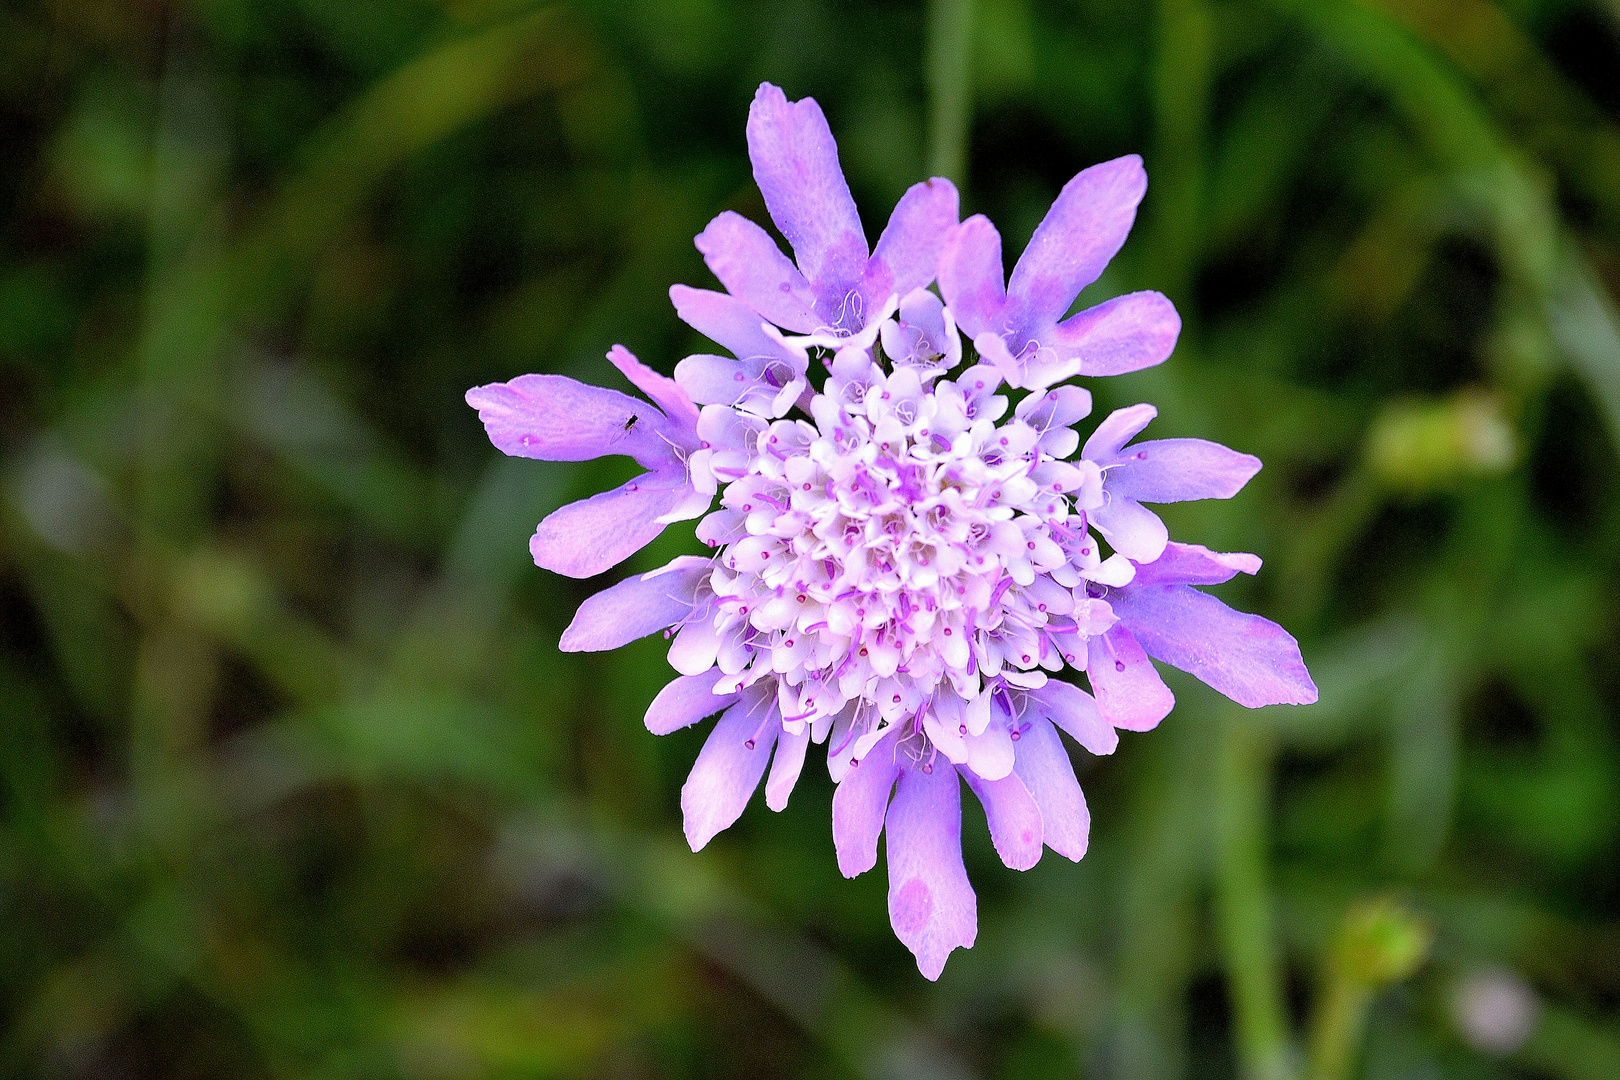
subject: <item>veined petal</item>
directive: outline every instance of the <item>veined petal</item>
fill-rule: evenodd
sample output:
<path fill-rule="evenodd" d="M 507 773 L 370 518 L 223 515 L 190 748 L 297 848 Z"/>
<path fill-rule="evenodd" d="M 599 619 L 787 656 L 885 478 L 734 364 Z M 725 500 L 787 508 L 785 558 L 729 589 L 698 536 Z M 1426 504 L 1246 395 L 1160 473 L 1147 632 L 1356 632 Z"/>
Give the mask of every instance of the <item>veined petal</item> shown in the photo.
<path fill-rule="evenodd" d="M 1140 156 L 1130 155 L 1084 169 L 1066 184 L 1031 239 L 1012 274 L 1006 293 L 1024 321 L 1050 325 L 1060 318 L 1083 288 L 1095 281 L 1125 241 L 1135 218 L 1136 208 L 1146 190 L 1147 180 Z"/>
<path fill-rule="evenodd" d="M 716 694 L 713 688 L 725 675 L 718 667 L 702 674 L 678 677 L 669 683 L 655 696 L 646 713 L 645 725 L 652 734 L 665 735 L 692 725 L 732 705 L 737 700 L 738 694 Z"/>
<path fill-rule="evenodd" d="M 1260 557 L 1246 553 L 1224 553 L 1214 552 L 1201 545 L 1170 542 L 1161 557 L 1152 563 L 1138 567 L 1132 584 L 1219 584 L 1231 579 L 1239 572 L 1251 575 L 1257 573 L 1261 566 Z"/>
<path fill-rule="evenodd" d="M 742 300 L 769 322 L 798 333 L 812 333 L 821 323 L 815 311 L 816 297 L 805 277 L 762 227 L 731 211 L 725 211 L 712 220 L 694 241 L 711 271 L 732 295 Z"/>
<path fill-rule="evenodd" d="M 836 144 L 820 106 L 810 97 L 790 103 L 780 88 L 763 82 L 748 113 L 747 138 L 754 175 L 772 219 L 793 248 L 797 264 L 820 298 L 854 287 L 870 253 L 858 213 L 839 163 Z"/>
<path fill-rule="evenodd" d="M 710 559 L 682 555 L 660 570 L 633 577 L 596 594 L 583 603 L 561 638 L 559 646 L 562 651 L 603 651 L 613 649 L 672 625 L 690 614 L 698 586 L 708 578 L 712 570 Z"/>
<path fill-rule="evenodd" d="M 1043 717 L 1033 716 L 1021 737 L 1014 770 L 1041 811 L 1043 843 L 1067 858 L 1078 862 L 1086 852 L 1089 834 L 1089 813 L 1066 750 L 1052 724 Z"/>
<path fill-rule="evenodd" d="M 976 897 L 967 878 L 961 852 L 960 782 L 955 768 L 939 760 L 930 774 L 917 767 L 903 770 L 888 815 L 889 915 L 897 937 L 915 954 L 920 972 L 929 980 L 937 980 L 952 949 L 972 946 L 977 930 Z"/>
<path fill-rule="evenodd" d="M 832 828 L 839 868 L 844 877 L 852 878 L 875 866 L 878 839 L 882 831 L 891 794 L 901 771 L 895 748 L 899 728 L 891 728 L 889 732 L 845 773 L 835 789 L 832 804 Z"/>
<path fill-rule="evenodd" d="M 1007 867 L 1020 871 L 1030 869 L 1039 861 L 1042 850 L 1042 814 L 1033 797 L 1017 774 L 1011 773 L 996 781 L 985 780 L 968 769 L 963 769 L 962 774 L 984 807 L 992 840 L 998 854 Z"/>
<path fill-rule="evenodd" d="M 1000 235 L 984 215 L 974 215 L 950 231 L 941 254 L 938 277 L 941 293 L 959 328 L 972 340 L 985 333 L 1003 334 L 1008 330 L 999 324 L 1006 298 Z"/>
<path fill-rule="evenodd" d="M 957 190 L 949 180 L 937 177 L 911 186 L 897 204 L 865 270 L 866 304 L 873 309 L 893 293 L 903 297 L 931 283 L 937 275 L 941 252 L 950 229 L 957 224 L 959 209 Z M 943 331 L 937 343 L 943 352 Z"/>
<path fill-rule="evenodd" d="M 1089 639 L 1086 669 L 1102 719 L 1116 727 L 1134 731 L 1147 731 L 1155 727 L 1173 709 L 1174 697 L 1131 632 L 1121 624 L 1117 624 L 1104 634 Z M 1117 613 L 1119 592 L 1109 597 Z"/>
<path fill-rule="evenodd" d="M 1030 693 L 1030 698 L 1041 712 L 1092 754 L 1101 755 L 1112 754 L 1117 747 L 1118 735 L 1114 726 L 1104 721 L 1094 698 L 1071 684 L 1053 678 L 1043 687 Z"/>
<path fill-rule="evenodd" d="M 1150 563 L 1161 555 L 1168 541 L 1168 530 L 1158 515 L 1134 500 L 1110 490 L 1108 499 L 1103 505 L 1090 512 L 1089 520 L 1117 551 L 1136 563 Z"/>
<path fill-rule="evenodd" d="M 738 819 L 761 779 L 781 725 L 778 719 L 771 718 L 760 732 L 763 709 L 744 700 L 726 711 L 709 735 L 682 790 L 681 799 L 686 836 L 693 851 L 701 850 L 713 837 Z M 774 712 L 774 703 L 764 706 Z"/>
<path fill-rule="evenodd" d="M 645 473 L 620 487 L 562 507 L 543 519 L 530 542 L 531 553 L 538 566 L 572 577 L 587 578 L 603 572 L 638 551 L 661 533 L 665 525 L 656 519 L 680 506 L 693 490 L 682 473 Z"/>
<path fill-rule="evenodd" d="M 1126 588 L 1110 598 L 1115 611 L 1150 654 L 1194 676 L 1241 705 L 1253 708 L 1275 703 L 1308 704 L 1317 701 L 1317 690 L 1307 671 L 1296 640 L 1280 626 L 1259 616 L 1235 611 L 1215 597 L 1186 585 L 1161 584 Z"/>
<path fill-rule="evenodd" d="M 1180 317 L 1169 299 L 1156 292 L 1138 292 L 1114 298 L 1078 313 L 1058 325 L 1054 334 L 1054 348 L 1060 356 L 1078 358 L 1078 373 L 1088 376 L 1107 376 L 1127 373 L 1160 364 L 1173 352 L 1181 327 Z"/>
<path fill-rule="evenodd" d="M 1181 438 L 1149 441 L 1133 444 L 1122 461 L 1109 470 L 1107 480 L 1110 491 L 1138 501 L 1159 503 L 1232 497 L 1262 468 L 1259 459 L 1205 439 Z"/>
<path fill-rule="evenodd" d="M 670 447 L 655 434 L 664 424 L 664 416 L 653 406 L 614 390 L 589 386 L 563 376 L 530 373 L 507 382 L 476 387 L 466 392 L 465 401 L 477 410 L 492 443 L 508 455 L 554 461 L 581 461 L 609 455 L 626 455 L 653 469 L 674 459 Z"/>

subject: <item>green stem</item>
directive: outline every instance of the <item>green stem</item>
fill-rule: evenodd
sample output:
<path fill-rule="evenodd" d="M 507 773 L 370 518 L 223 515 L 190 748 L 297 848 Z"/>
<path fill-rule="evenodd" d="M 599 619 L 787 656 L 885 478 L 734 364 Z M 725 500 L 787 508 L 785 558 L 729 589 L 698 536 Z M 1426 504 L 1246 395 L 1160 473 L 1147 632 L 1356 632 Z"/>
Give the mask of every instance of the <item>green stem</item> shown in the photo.
<path fill-rule="evenodd" d="M 928 0 L 926 61 L 929 98 L 928 136 L 928 164 L 931 175 L 942 176 L 952 181 L 960 188 L 965 186 L 968 132 L 971 115 L 970 69 L 973 11 L 973 0 Z"/>
<path fill-rule="evenodd" d="M 1237 1048 L 1244 1074 L 1254 1080 L 1282 1080 L 1292 1074 L 1290 1043 L 1280 963 L 1274 935 L 1271 905 L 1266 879 L 1267 797 L 1270 761 L 1269 747 L 1246 717 L 1229 713 L 1223 728 L 1216 811 L 1217 875 L 1215 885 L 1216 915 L 1236 1019 Z"/>

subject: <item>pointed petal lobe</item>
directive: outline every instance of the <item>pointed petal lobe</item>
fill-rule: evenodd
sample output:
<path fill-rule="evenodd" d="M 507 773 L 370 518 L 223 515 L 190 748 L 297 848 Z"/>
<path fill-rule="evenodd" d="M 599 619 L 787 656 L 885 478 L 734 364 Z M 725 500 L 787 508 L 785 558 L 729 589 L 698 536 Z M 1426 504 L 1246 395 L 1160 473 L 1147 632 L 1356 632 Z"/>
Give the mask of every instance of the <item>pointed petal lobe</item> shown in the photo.
<path fill-rule="evenodd" d="M 758 739 L 754 737 L 762 719 L 760 709 L 742 701 L 727 710 L 710 734 L 682 790 L 681 799 L 686 836 L 693 851 L 701 850 L 714 836 L 737 820 L 760 781 L 780 726 L 778 721 L 769 722 Z"/>
<path fill-rule="evenodd" d="M 891 794 L 901 771 L 895 749 L 899 729 L 893 729 L 846 773 L 835 789 L 832 805 L 832 826 L 839 868 L 844 877 L 852 878 L 875 866 L 878 839 L 882 831 Z"/>
<path fill-rule="evenodd" d="M 1123 625 L 1117 624 L 1102 635 L 1091 638 L 1088 643 L 1086 671 L 1102 718 L 1116 727 L 1134 731 L 1147 731 L 1155 727 L 1173 708 L 1174 696 L 1154 668 L 1140 644 Z M 1121 592 L 1110 595 L 1110 602 L 1116 606 Z"/>
<path fill-rule="evenodd" d="M 963 770 L 963 775 L 985 809 L 987 822 L 996 851 L 1006 866 L 1019 871 L 1030 869 L 1038 862 L 1042 851 L 1042 815 L 1033 797 L 1016 773 L 1010 773 L 999 780 L 991 781 L 979 777 L 970 770 Z"/>
<path fill-rule="evenodd" d="M 1317 700 L 1317 690 L 1306 669 L 1296 640 L 1277 624 L 1256 615 L 1237 612 L 1213 596 L 1186 585 L 1162 584 L 1122 590 L 1110 598 L 1117 614 L 1152 655 L 1196 677 L 1238 703 L 1252 708 L 1273 704 L 1308 704 Z"/>
<path fill-rule="evenodd" d="M 1060 318 L 1083 288 L 1095 281 L 1124 243 L 1135 218 L 1136 208 L 1146 190 L 1147 180 L 1140 156 L 1130 155 L 1084 169 L 1067 183 L 1031 239 L 1012 274 L 1007 291 L 1024 319 L 1050 324 Z"/>
<path fill-rule="evenodd" d="M 665 735 L 692 725 L 732 705 L 737 700 L 738 694 L 716 694 L 712 688 L 725 675 L 718 667 L 700 674 L 679 677 L 664 686 L 650 705 L 645 716 L 645 726 L 653 735 Z"/>
<path fill-rule="evenodd" d="M 931 774 L 919 768 L 903 770 L 888 815 L 889 912 L 896 935 L 915 954 L 920 972 L 929 980 L 937 980 L 952 949 L 971 947 L 977 935 L 976 897 L 966 876 L 961 851 L 960 783 L 955 768 L 940 759 Z"/>
<path fill-rule="evenodd" d="M 1066 858 L 1079 862 L 1087 850 L 1089 831 L 1089 813 L 1070 760 L 1053 725 L 1044 718 L 1037 716 L 1031 719 L 1029 728 L 1021 736 L 1015 773 L 1022 781 L 1041 812 L 1043 842 Z"/>
<path fill-rule="evenodd" d="M 709 560 L 692 556 L 682 556 L 660 570 L 630 578 L 585 600 L 559 642 L 562 651 L 606 651 L 664 629 L 690 614 L 698 586 L 709 577 L 713 566 Z"/>

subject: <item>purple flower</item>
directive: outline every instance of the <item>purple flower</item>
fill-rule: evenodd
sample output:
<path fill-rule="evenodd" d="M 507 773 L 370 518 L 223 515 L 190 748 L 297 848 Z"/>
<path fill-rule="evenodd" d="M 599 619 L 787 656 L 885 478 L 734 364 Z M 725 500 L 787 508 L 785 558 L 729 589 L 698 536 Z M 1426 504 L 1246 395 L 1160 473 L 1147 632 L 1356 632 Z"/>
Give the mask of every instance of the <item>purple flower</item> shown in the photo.
<path fill-rule="evenodd" d="M 1059 730 L 1096 755 L 1114 751 L 1118 731 L 1153 728 L 1174 704 L 1148 655 L 1184 669 L 1246 706 L 1316 699 L 1295 641 L 1273 622 L 1234 611 L 1196 587 L 1258 570 L 1258 559 L 1173 543 L 1147 503 L 1230 497 L 1258 470 L 1258 460 L 1199 439 L 1129 442 L 1155 415 L 1147 404 L 1113 413 L 1082 443 L 1074 425 L 1091 413 L 1091 394 L 1058 379 L 1128 370 L 1164 359 L 1179 327 L 1173 309 L 1158 294 L 1138 294 L 1056 321 L 1122 243 L 1145 184 L 1134 157 L 1087 170 L 1067 186 L 1002 293 L 998 237 L 981 217 L 957 227 L 955 190 L 939 179 L 911 188 L 870 254 L 820 109 L 764 85 L 749 114 L 749 149 L 768 208 L 798 257 L 792 265 L 757 226 L 724 213 L 697 240 L 726 293 L 675 286 L 670 294 L 681 317 L 732 354 L 687 356 L 665 380 L 617 346 L 609 357 L 657 406 L 550 375 L 470 391 L 495 444 L 506 452 L 561 461 L 627 453 L 650 470 L 618 491 L 561 509 L 542 522 L 532 547 L 540 565 L 584 577 L 621 561 L 674 520 L 702 516 L 696 532 L 715 554 L 684 557 L 607 589 L 585 602 L 560 641 L 564 650 L 605 650 L 663 629 L 677 677 L 656 696 L 645 717 L 649 730 L 663 735 L 720 713 L 681 793 L 686 835 L 695 851 L 737 819 L 763 780 L 770 808 L 784 808 L 812 744 L 823 745 L 834 782 L 833 837 L 840 869 L 850 877 L 873 867 L 886 829 L 891 924 L 929 979 L 977 935 L 976 900 L 961 861 L 961 779 L 984 806 L 995 849 L 1009 868 L 1031 868 L 1046 846 L 1076 861 L 1086 850 L 1090 818 Z M 1067 666 L 1086 670 L 1092 694 L 1054 677 Z M 828 369 L 818 391 L 809 378 L 813 349 Z M 964 369 L 963 327 L 981 359 Z M 1014 406 L 1003 384 L 1032 389 Z M 927 290 L 938 271 L 945 300 Z"/>

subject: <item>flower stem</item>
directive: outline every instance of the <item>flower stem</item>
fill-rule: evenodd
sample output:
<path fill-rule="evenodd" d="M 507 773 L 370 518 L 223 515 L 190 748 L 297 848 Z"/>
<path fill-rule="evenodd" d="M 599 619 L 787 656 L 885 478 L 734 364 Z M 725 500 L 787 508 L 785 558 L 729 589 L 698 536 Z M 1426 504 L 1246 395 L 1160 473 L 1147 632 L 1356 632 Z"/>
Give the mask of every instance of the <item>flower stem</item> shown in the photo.
<path fill-rule="evenodd" d="M 1268 794 L 1271 751 L 1266 739 L 1246 717 L 1229 711 L 1224 718 L 1215 821 L 1217 868 L 1215 896 L 1216 915 L 1236 1020 L 1236 1038 L 1243 1074 L 1253 1080 L 1285 1080 L 1294 1073 L 1280 962 L 1274 934 L 1272 906 L 1266 877 Z"/>
<path fill-rule="evenodd" d="M 971 115 L 970 73 L 973 9 L 973 0 L 928 0 L 926 70 L 929 99 L 928 136 L 928 162 L 930 175 L 947 177 L 960 188 L 965 186 L 968 132 Z"/>

